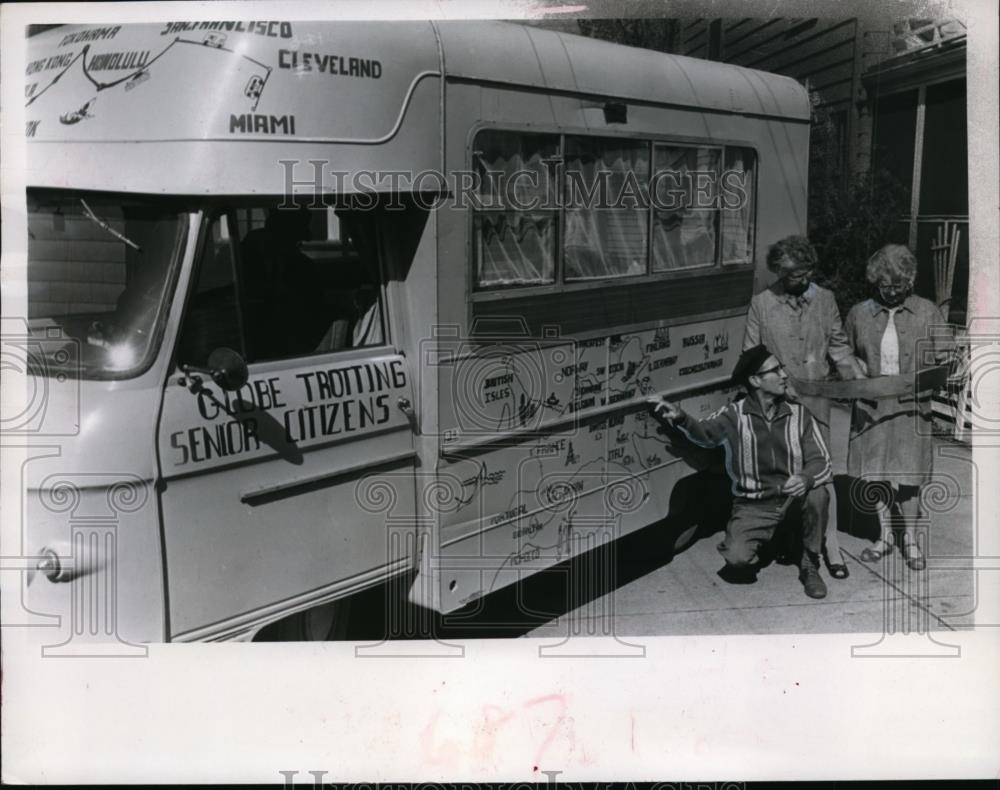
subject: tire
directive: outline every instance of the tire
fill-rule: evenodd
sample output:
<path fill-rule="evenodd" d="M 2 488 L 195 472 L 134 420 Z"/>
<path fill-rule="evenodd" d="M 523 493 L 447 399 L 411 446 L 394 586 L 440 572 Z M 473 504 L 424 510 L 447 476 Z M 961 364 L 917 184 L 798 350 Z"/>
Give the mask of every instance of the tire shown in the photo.
<path fill-rule="evenodd" d="M 298 642 L 343 640 L 348 638 L 350 633 L 350 618 L 352 606 L 351 597 L 320 605 L 286 617 L 261 629 L 254 641 Z"/>

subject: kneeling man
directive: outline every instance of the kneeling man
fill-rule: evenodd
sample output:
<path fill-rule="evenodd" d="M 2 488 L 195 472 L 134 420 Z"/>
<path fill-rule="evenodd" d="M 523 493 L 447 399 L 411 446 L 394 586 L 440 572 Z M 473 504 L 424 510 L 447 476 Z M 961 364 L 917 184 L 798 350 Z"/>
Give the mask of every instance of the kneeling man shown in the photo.
<path fill-rule="evenodd" d="M 787 513 L 801 513 L 803 553 L 800 559 L 800 579 L 809 598 L 824 598 L 828 590 L 819 574 L 819 555 L 826 526 L 829 498 L 826 484 L 832 476 L 830 457 L 817 423 L 805 407 L 785 398 L 788 377 L 780 362 L 761 344 L 744 351 L 733 372 L 733 382 L 745 387 L 747 396 L 720 409 L 705 419 L 696 420 L 667 400 L 652 396 L 648 401 L 657 418 L 680 429 L 692 442 L 703 447 L 725 447 L 726 466 L 735 499 L 725 538 L 718 548 L 727 563 L 719 575 L 731 583 L 752 583 L 756 577 L 760 545 L 769 541 Z"/>

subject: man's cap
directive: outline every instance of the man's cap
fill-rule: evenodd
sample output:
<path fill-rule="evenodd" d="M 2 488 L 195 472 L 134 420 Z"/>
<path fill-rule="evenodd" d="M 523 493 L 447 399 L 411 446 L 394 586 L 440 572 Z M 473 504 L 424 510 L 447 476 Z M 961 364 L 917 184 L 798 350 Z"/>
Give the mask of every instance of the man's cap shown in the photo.
<path fill-rule="evenodd" d="M 759 344 L 744 351 L 739 358 L 732 372 L 732 383 L 739 385 L 745 385 L 751 375 L 755 375 L 764 362 L 770 357 L 771 353 L 765 345 Z"/>

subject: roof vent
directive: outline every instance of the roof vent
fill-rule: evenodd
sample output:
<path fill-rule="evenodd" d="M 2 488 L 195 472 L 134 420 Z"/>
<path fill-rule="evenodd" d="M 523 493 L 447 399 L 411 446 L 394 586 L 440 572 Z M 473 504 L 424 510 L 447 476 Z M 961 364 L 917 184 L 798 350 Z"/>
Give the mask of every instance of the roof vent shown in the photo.
<path fill-rule="evenodd" d="M 605 121 L 608 124 L 627 124 L 627 106 L 624 102 L 609 101 L 605 103 L 603 108 Z"/>

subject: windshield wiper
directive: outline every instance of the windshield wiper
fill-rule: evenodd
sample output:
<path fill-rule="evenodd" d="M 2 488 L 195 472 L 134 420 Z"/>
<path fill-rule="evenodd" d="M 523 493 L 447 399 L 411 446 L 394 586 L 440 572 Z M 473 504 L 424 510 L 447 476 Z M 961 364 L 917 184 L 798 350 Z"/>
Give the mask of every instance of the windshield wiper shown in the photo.
<path fill-rule="evenodd" d="M 133 249 L 138 252 L 142 251 L 140 246 L 112 228 L 107 222 L 95 215 L 83 198 L 80 198 L 80 202 L 83 207 L 85 212 L 85 216 L 107 232 Z"/>

